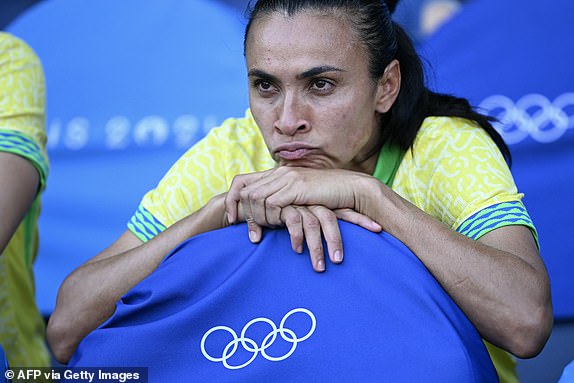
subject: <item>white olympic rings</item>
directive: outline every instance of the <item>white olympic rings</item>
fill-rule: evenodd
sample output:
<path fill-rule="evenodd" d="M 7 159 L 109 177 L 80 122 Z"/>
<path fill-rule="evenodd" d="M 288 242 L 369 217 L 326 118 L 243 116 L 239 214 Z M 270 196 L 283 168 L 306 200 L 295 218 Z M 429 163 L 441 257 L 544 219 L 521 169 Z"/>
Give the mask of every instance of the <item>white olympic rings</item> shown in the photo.
<path fill-rule="evenodd" d="M 262 317 L 251 320 L 242 329 L 240 336 L 232 329 L 226 326 L 217 326 L 210 329 L 203 335 L 200 346 L 202 354 L 209 360 L 215 362 L 222 362 L 227 369 L 240 369 L 246 367 L 256 358 L 259 353 L 266 359 L 270 361 L 281 361 L 286 359 L 294 353 L 298 343 L 302 342 L 309 338 L 314 332 L 316 327 L 316 319 L 313 313 L 307 309 L 303 308 L 297 308 L 288 312 L 281 320 L 279 327 L 270 319 Z M 205 346 L 206 341 L 209 336 L 216 331 L 226 331 L 234 338 L 223 349 L 221 357 L 215 357 L 211 355 L 206 351 Z M 298 337 L 293 330 L 285 327 L 285 323 L 290 316 L 299 312 L 307 315 L 311 321 L 311 327 L 307 333 L 303 337 Z M 247 330 L 254 324 L 260 322 L 268 324 L 272 329 L 270 333 L 266 335 L 260 346 L 252 339 L 246 336 Z M 270 355 L 265 351 L 275 342 L 278 333 L 284 341 L 291 342 L 291 347 L 284 355 L 276 357 Z M 247 351 L 253 353 L 249 359 L 242 364 L 236 365 L 231 365 L 228 361 L 235 353 L 238 349 L 239 343 Z"/>
<path fill-rule="evenodd" d="M 508 144 L 516 144 L 529 137 L 540 143 L 549 143 L 554 142 L 561 138 L 567 130 L 574 128 L 574 93 L 570 92 L 561 94 L 552 102 L 545 96 L 541 94 L 527 94 L 520 98 L 516 103 L 506 96 L 500 95 L 494 95 L 486 98 L 479 105 L 480 111 L 497 118 L 500 122 L 493 124 Z"/>

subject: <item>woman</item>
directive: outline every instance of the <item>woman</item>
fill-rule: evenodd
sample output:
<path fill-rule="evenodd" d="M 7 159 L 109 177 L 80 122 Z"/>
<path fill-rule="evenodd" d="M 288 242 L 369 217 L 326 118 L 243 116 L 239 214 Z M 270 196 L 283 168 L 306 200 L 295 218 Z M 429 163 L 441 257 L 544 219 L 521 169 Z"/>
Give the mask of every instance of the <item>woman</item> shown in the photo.
<path fill-rule="evenodd" d="M 169 251 L 186 238 L 236 222 L 248 221 L 250 238 L 256 243 L 262 236 L 261 226 L 288 226 L 294 251 L 300 251 L 306 241 L 315 271 L 325 270 L 321 235 L 326 239 L 329 259 L 338 264 L 344 257 L 336 218 L 347 220 L 373 231 L 386 230 L 406 244 L 416 254 L 476 326 L 484 339 L 518 356 L 531 358 L 541 350 L 551 330 L 552 316 L 548 276 L 538 252 L 533 225 L 522 203 L 501 152 L 509 157 L 508 150 L 485 116 L 473 112 L 465 100 L 432 93 L 425 88 L 421 64 L 407 36 L 391 19 L 387 6 L 381 1 L 263 0 L 256 2 L 246 29 L 245 46 L 251 111 L 242 119 L 229 119 L 186 153 L 170 170 L 156 189 L 148 193 L 122 236 L 108 248 L 72 273 L 60 288 L 57 306 L 49 322 L 48 337 L 57 359 L 67 361 L 82 338 L 113 314 L 115 301 L 153 271 Z M 511 358 L 493 345 L 489 349 L 502 380 L 513 381 Z"/>

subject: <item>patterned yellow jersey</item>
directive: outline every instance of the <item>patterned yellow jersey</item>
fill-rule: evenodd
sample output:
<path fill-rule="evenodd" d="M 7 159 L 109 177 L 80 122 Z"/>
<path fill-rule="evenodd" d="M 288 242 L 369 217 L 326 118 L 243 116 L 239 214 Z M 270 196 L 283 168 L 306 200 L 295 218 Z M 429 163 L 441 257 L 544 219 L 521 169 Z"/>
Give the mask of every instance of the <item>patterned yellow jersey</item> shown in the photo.
<path fill-rule="evenodd" d="M 393 189 L 397 193 L 454 230 L 475 239 L 496 228 L 508 225 L 525 225 L 536 235 L 535 228 L 521 200 L 523 195 L 519 193 L 509 169 L 497 147 L 485 131 L 468 120 L 448 117 L 429 117 L 424 120 L 412 148 L 403 154 L 393 148 L 384 147 L 380 154 L 373 175 Z M 186 152 L 167 173 L 156 188 L 146 194 L 128 224 L 129 229 L 144 242 L 152 238 L 167 227 L 202 207 L 214 196 L 227 191 L 235 175 L 266 170 L 276 166 L 249 111 L 244 118 L 228 119 L 219 127 L 214 129 L 202 140 Z M 502 382 L 517 382 L 514 363 L 509 354 L 487 344 Z"/>
<path fill-rule="evenodd" d="M 46 151 L 45 118 L 45 88 L 44 77 L 41 65 L 36 55 L 24 42 L 9 34 L 0 32 L 0 151 L 12 153 L 27 159 L 37 168 L 40 178 L 40 187 L 36 198 L 28 212 L 0 256 L 0 343 L 6 352 L 10 365 L 14 367 L 38 367 L 50 365 L 49 355 L 45 345 L 44 322 L 36 306 L 34 289 L 33 266 L 37 251 L 38 241 L 37 221 L 40 209 L 40 193 L 44 190 L 49 167 Z"/>

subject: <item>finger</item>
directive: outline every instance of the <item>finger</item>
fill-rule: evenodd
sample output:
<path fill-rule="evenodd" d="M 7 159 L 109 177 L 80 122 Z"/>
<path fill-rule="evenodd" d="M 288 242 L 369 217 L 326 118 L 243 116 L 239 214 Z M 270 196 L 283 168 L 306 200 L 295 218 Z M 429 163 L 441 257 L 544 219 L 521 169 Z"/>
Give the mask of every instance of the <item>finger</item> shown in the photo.
<path fill-rule="evenodd" d="M 313 215 L 306 207 L 297 207 L 297 210 L 301 213 L 303 230 L 305 238 L 314 270 L 318 272 L 323 272 L 325 268 L 324 250 L 323 247 L 320 222 L 318 218 Z"/>
<path fill-rule="evenodd" d="M 246 209 L 246 213 L 249 218 L 259 225 L 266 226 L 270 226 L 267 221 L 265 217 L 265 212 L 264 203 L 259 195 L 253 189 L 249 190 L 246 188 L 240 191 L 240 202 Z"/>
<path fill-rule="evenodd" d="M 257 243 L 261 241 L 262 235 L 262 230 L 261 226 L 257 224 L 253 218 L 250 206 L 243 204 L 241 201 L 239 204 L 238 212 L 240 212 L 241 218 L 243 220 L 247 223 L 248 228 L 248 232 L 249 238 L 252 243 Z"/>
<path fill-rule="evenodd" d="M 272 175 L 258 180 L 254 183 L 247 186 L 239 192 L 242 203 L 251 205 L 252 216 L 258 224 L 265 226 L 279 226 L 283 224 L 281 217 L 281 206 L 269 202 L 271 197 L 286 186 L 283 180 L 278 179 Z"/>
<path fill-rule="evenodd" d="M 281 210 L 281 218 L 284 224 L 287 228 L 290 235 L 292 249 L 296 252 L 300 254 L 303 252 L 303 242 L 305 238 L 303 233 L 302 218 L 298 210 L 291 206 L 288 206 Z"/>
<path fill-rule="evenodd" d="M 330 260 L 334 263 L 341 263 L 343 259 L 343 247 L 341 235 L 337 219 L 337 217 L 333 211 L 323 206 L 310 206 L 309 209 L 319 220 L 322 233 L 326 243 Z"/>
<path fill-rule="evenodd" d="M 225 207 L 227 218 L 230 223 L 236 223 L 239 219 L 238 215 L 239 215 L 238 206 L 241 199 L 240 194 L 244 188 L 262 178 L 269 172 L 267 171 L 261 172 L 239 175 L 236 175 L 233 179 L 225 199 Z"/>
<path fill-rule="evenodd" d="M 269 203 L 269 199 L 265 199 L 265 216 L 268 223 L 273 226 L 281 226 L 283 225 L 283 221 L 281 217 L 282 213 L 282 207 Z"/>
<path fill-rule="evenodd" d="M 248 227 L 248 232 L 249 238 L 252 243 L 258 243 L 261 241 L 262 237 L 262 227 L 255 222 L 250 216 L 246 220 Z"/>
<path fill-rule="evenodd" d="M 370 231 L 377 233 L 382 231 L 382 226 L 367 216 L 357 212 L 351 209 L 335 209 L 334 212 L 338 218 L 351 223 L 355 224 L 364 228 Z"/>

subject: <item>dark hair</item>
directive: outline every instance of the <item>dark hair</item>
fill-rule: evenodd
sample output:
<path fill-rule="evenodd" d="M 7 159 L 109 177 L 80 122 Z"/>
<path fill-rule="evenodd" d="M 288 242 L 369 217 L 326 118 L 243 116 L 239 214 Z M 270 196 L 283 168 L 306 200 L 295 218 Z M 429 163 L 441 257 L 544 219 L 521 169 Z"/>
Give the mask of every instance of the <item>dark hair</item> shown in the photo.
<path fill-rule="evenodd" d="M 491 124 L 494 118 L 479 113 L 473 109 L 468 100 L 450 95 L 433 92 L 426 87 L 422 62 L 410 38 L 400 25 L 393 21 L 391 15 L 400 0 L 259 0 L 253 6 L 249 5 L 249 19 L 245 32 L 245 42 L 253 21 L 262 15 L 267 15 L 280 11 L 292 16 L 304 10 L 340 10 L 351 23 L 369 56 L 369 68 L 371 77 L 375 80 L 379 79 L 390 62 L 395 59 L 399 61 L 401 72 L 401 86 L 397 99 L 389 111 L 382 116 L 382 126 L 390 128 L 383 129 L 381 145 L 387 142 L 398 146 L 405 151 L 412 146 L 424 119 L 429 116 L 443 116 L 464 118 L 475 122 L 489 134 L 510 166 L 511 162 L 510 151 L 500 135 Z"/>

